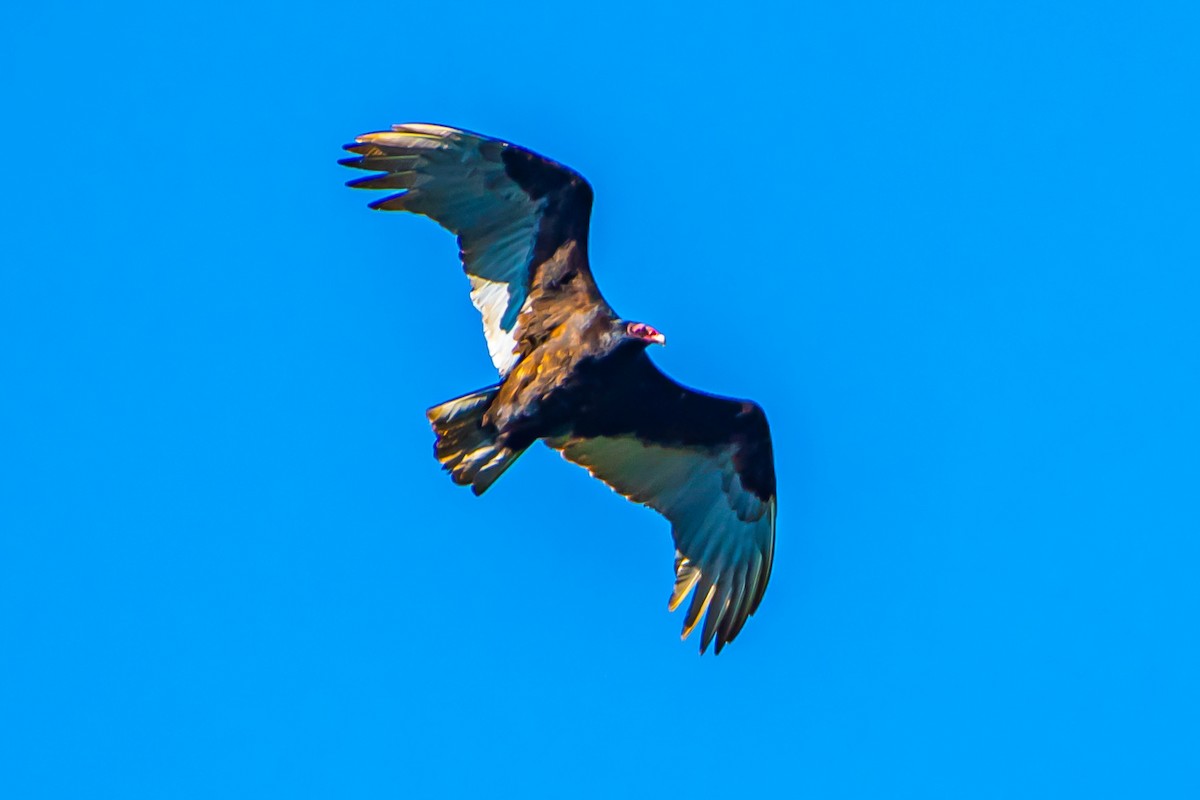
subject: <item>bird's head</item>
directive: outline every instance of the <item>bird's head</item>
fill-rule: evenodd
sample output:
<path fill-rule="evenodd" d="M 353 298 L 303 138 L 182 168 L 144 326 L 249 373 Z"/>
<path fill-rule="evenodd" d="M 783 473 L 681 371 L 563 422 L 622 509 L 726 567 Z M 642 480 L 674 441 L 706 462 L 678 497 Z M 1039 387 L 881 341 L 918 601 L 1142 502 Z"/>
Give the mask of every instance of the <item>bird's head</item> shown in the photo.
<path fill-rule="evenodd" d="M 624 339 L 628 341 L 638 342 L 646 346 L 653 344 L 665 345 L 665 339 L 664 335 L 654 328 L 644 323 L 638 322 L 625 322 Z"/>

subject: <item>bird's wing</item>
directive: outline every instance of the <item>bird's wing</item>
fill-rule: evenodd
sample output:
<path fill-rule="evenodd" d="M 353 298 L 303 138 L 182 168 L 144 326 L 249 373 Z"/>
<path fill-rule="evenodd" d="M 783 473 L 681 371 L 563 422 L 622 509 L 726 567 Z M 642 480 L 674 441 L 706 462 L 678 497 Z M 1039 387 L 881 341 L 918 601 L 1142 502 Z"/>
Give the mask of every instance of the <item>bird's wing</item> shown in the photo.
<path fill-rule="evenodd" d="M 774 551 L 776 508 L 774 467 L 769 429 L 762 409 L 753 402 L 721 398 L 687 389 L 666 377 L 643 355 L 625 398 L 613 397 L 614 406 L 588 418 L 572 435 L 548 441 L 569 460 L 580 465 L 629 500 L 653 507 L 670 521 L 676 549 L 675 583 L 668 607 L 674 611 L 694 588 L 694 592 L 683 621 L 683 638 L 687 637 L 707 610 L 699 647 L 702 654 L 715 636 L 717 653 L 738 635 L 747 618 L 757 610 L 770 577 Z"/>
<path fill-rule="evenodd" d="M 564 309 L 604 303 L 592 279 L 587 257 L 587 240 L 593 193 L 586 180 L 569 168 L 513 144 L 455 128 L 415 123 L 395 125 L 392 130 L 365 134 L 344 148 L 358 156 L 341 160 L 345 166 L 384 173 L 351 181 L 348 185 L 358 188 L 402 190 L 369 204 L 375 209 L 408 211 L 427 216 L 458 236 L 461 260 L 470 280 L 472 301 L 482 315 L 484 331 L 492 361 L 504 376 L 530 346 L 525 340 L 539 334 L 537 320 L 521 313 L 537 299 L 542 309 L 564 299 Z"/>

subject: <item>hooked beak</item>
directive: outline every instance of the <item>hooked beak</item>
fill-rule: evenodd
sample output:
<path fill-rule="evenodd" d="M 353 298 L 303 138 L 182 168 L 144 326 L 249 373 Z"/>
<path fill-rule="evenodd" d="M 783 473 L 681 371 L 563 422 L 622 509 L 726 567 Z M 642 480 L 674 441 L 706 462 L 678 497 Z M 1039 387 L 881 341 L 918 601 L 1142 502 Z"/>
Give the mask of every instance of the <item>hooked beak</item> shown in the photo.
<path fill-rule="evenodd" d="M 665 336 L 661 333 L 657 332 L 651 336 L 646 337 L 649 342 L 665 346 Z"/>

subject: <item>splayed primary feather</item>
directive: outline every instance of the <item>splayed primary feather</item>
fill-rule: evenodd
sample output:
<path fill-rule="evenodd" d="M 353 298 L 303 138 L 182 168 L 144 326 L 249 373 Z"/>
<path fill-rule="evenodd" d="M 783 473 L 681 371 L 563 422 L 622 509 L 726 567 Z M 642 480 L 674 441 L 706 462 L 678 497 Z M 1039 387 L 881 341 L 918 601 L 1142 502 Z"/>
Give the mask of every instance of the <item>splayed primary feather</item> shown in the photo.
<path fill-rule="evenodd" d="M 341 162 L 360 169 L 380 170 L 386 173 L 351 182 L 351 187 L 372 189 L 395 188 L 405 191 L 371 204 L 374 209 L 408 211 L 428 216 L 459 237 L 461 261 L 471 280 L 471 299 L 483 318 L 484 333 L 492 361 L 502 375 L 510 371 L 518 359 L 516 327 L 521 309 L 527 304 L 531 262 L 540 216 L 546 200 L 533 200 L 507 174 L 493 141 L 438 125 L 408 124 L 395 126 L 392 131 L 364 134 L 346 149 L 361 155 Z"/>
<path fill-rule="evenodd" d="M 701 638 L 702 653 L 716 637 L 718 651 L 736 635 L 761 598 L 768 577 L 759 567 L 773 549 L 775 499 L 765 502 L 743 487 L 730 447 L 672 447 L 648 444 L 633 437 L 597 437 L 593 438 L 549 440 L 549 444 L 627 498 L 654 508 L 670 520 L 677 549 L 675 585 L 668 606 L 674 611 L 693 588 L 692 602 L 685 614 L 682 635 L 686 639 L 707 611 Z"/>

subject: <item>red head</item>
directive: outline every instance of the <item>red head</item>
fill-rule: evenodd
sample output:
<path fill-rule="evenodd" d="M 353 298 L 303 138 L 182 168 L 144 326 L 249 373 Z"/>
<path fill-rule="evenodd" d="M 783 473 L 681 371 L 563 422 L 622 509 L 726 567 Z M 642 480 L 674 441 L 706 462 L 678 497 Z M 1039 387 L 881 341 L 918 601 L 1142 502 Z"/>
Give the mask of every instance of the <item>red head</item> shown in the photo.
<path fill-rule="evenodd" d="M 626 324 L 626 336 L 648 344 L 656 344 L 665 345 L 665 337 L 658 331 L 654 328 L 646 324 L 638 322 L 630 322 Z"/>

